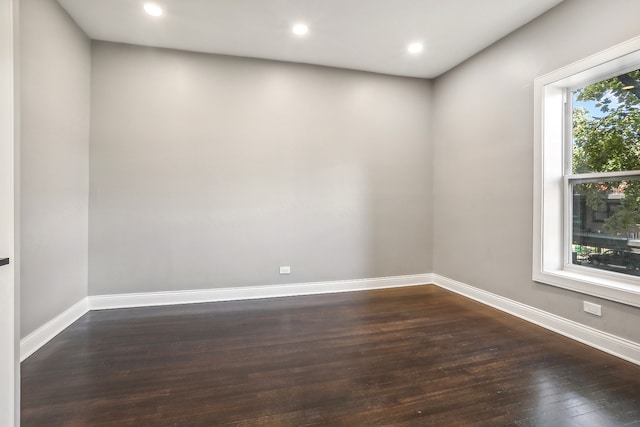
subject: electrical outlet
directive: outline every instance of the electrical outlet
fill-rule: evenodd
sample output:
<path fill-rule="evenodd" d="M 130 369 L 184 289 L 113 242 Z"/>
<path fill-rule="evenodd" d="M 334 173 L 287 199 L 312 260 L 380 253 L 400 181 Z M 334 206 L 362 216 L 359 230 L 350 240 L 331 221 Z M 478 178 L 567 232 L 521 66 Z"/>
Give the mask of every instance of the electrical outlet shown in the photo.
<path fill-rule="evenodd" d="M 291 267 L 289 266 L 281 266 L 280 269 L 280 273 L 281 275 L 290 274 L 291 272 Z"/>
<path fill-rule="evenodd" d="M 596 304 L 585 301 L 583 301 L 583 308 L 585 312 L 598 316 L 602 316 L 601 309 L 601 305 Z"/>

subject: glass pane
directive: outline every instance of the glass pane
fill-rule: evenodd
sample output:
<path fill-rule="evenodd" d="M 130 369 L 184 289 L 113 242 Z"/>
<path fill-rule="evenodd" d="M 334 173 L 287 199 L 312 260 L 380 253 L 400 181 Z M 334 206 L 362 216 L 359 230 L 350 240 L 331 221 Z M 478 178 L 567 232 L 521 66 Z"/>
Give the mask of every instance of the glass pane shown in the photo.
<path fill-rule="evenodd" d="M 573 173 L 608 172 L 635 170 L 640 169 L 640 70 L 636 70 L 583 87 L 573 92 L 573 131 L 572 164 Z"/>
<path fill-rule="evenodd" d="M 572 184 L 572 263 L 595 268 L 640 276 L 640 177 L 630 177 L 622 179 L 612 179 L 606 181 Z"/>

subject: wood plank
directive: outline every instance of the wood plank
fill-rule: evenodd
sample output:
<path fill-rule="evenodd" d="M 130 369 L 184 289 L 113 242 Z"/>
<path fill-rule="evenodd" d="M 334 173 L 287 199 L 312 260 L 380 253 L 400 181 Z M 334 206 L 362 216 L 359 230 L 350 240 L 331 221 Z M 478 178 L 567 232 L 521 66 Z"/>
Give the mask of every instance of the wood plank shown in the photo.
<path fill-rule="evenodd" d="M 219 426 L 525 425 L 640 425 L 640 367 L 614 357 L 455 294 L 430 285 L 417 287 L 289 298 L 102 311 L 88 313 L 22 364 L 22 426 Z"/>

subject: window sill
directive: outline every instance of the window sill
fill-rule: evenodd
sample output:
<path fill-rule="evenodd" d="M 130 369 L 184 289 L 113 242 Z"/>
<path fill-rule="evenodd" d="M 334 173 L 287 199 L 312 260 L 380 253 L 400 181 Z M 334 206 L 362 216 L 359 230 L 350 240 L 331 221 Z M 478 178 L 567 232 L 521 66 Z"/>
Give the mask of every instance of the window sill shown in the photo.
<path fill-rule="evenodd" d="M 562 288 L 592 296 L 609 300 L 636 307 L 640 307 L 640 286 L 637 279 L 628 280 L 622 274 L 593 271 L 589 268 L 570 265 L 561 270 L 553 270 L 538 272 L 534 274 L 533 280 L 537 282 Z"/>

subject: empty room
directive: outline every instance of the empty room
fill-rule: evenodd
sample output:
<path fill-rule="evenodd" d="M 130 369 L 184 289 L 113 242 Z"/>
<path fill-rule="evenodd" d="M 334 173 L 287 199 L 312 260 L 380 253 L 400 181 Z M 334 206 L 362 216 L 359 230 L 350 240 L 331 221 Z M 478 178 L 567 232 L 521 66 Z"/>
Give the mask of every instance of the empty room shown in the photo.
<path fill-rule="evenodd" d="M 640 45 L 640 1 L 627 0 L 152 0 L 0 0 L 0 322 L 0 426 L 640 426 Z"/>

